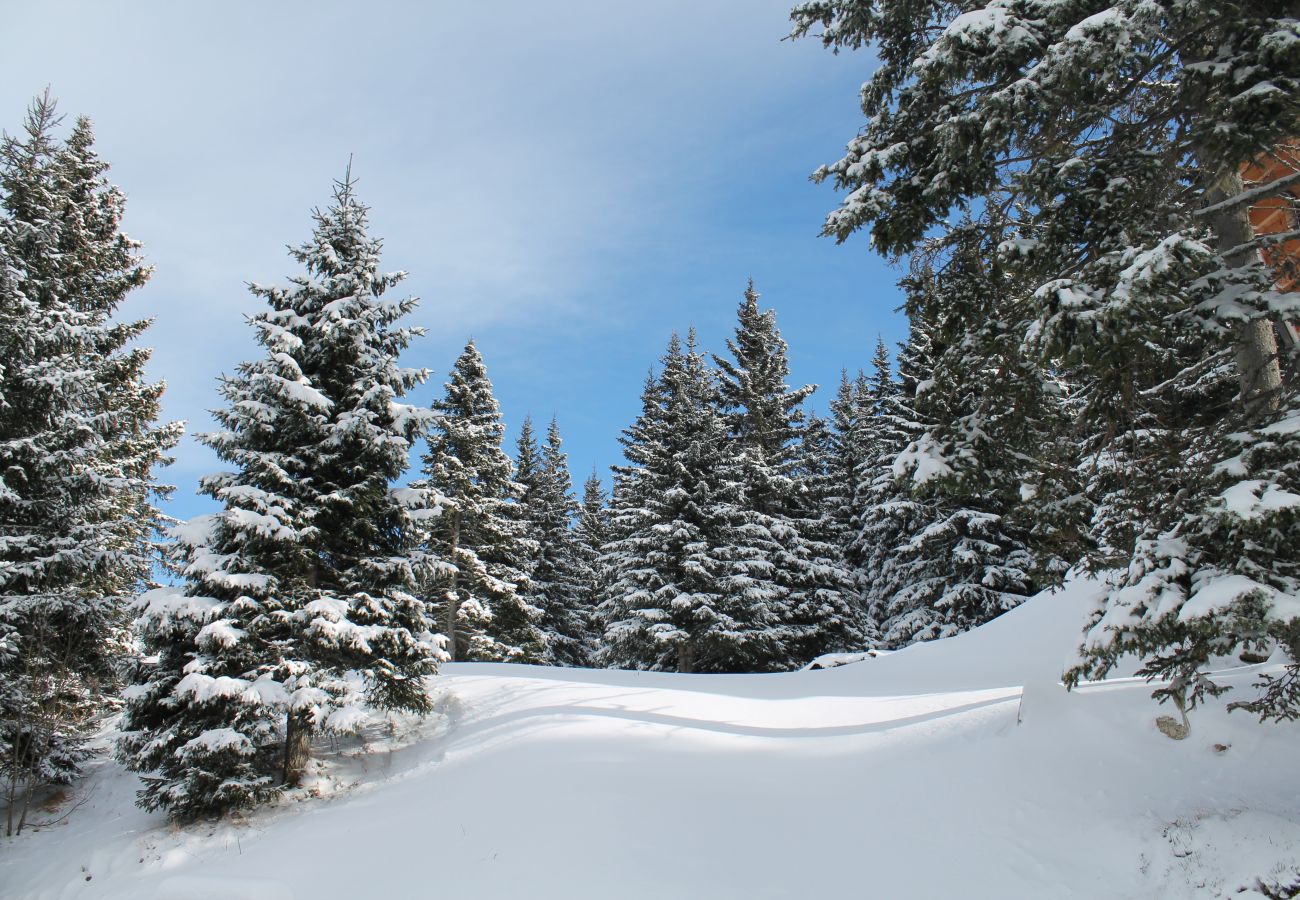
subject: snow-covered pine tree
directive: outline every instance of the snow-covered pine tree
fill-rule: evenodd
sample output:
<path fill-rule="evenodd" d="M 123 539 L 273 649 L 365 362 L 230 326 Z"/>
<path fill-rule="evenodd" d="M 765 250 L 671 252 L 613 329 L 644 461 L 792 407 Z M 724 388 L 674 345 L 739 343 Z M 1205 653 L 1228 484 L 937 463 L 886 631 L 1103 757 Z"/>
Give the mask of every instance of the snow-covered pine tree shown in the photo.
<path fill-rule="evenodd" d="M 119 758 L 143 776 L 140 805 L 186 819 L 256 805 L 297 780 L 307 763 L 312 733 L 355 728 L 369 707 L 427 712 L 430 702 L 424 681 L 444 656 L 434 622 L 415 593 L 418 580 L 437 560 L 415 551 L 412 536 L 416 518 L 431 505 L 425 492 L 391 488 L 406 468 L 408 455 L 429 414 L 399 401 L 427 373 L 398 366 L 398 355 L 421 330 L 396 326 L 417 301 L 384 296 L 405 274 L 379 272 L 380 242 L 367 233 L 367 209 L 356 197 L 349 170 L 327 210 L 314 212 L 314 234 L 291 254 L 306 270 L 282 287 L 251 287 L 268 307 L 249 319 L 266 354 L 221 380 L 226 406 L 214 414 L 223 429 L 200 437 L 233 469 L 204 477 L 200 488 L 224 507 L 177 529 L 175 555 L 185 585 L 156 589 L 142 597 L 139 624 L 146 647 L 158 657 L 128 693 Z"/>
<path fill-rule="evenodd" d="M 180 425 L 156 425 L 163 385 L 144 380 L 149 351 L 132 345 L 150 323 L 114 320 L 129 292 L 147 282 L 150 271 L 138 255 L 139 245 L 119 231 L 126 197 L 104 177 L 108 167 L 95 155 L 90 120 L 80 117 L 63 143 L 54 137 L 59 118 L 48 92 L 31 104 L 21 137 L 5 135 L 0 145 L 0 647 L 0 774 L 5 782 L 9 834 L 21 829 L 34 791 L 45 783 L 64 782 L 77 773 L 84 739 L 96 715 L 112 704 L 118 680 L 116 663 L 125 652 L 125 602 L 149 579 L 154 556 L 152 541 L 162 516 L 153 503 L 166 490 L 154 481 L 153 470 L 180 436 Z"/>
<path fill-rule="evenodd" d="M 846 384 L 831 405 L 840 458 L 846 483 L 852 486 L 852 494 L 846 493 L 848 506 L 840 515 L 846 527 L 845 558 L 855 575 L 866 630 L 873 640 L 882 641 L 880 597 L 876 588 L 889 547 L 883 545 L 886 536 L 879 529 L 889 527 L 892 508 L 886 504 L 893 491 L 892 461 L 908 441 L 906 429 L 901 428 L 897 400 L 901 389 L 893 374 L 893 367 L 886 342 L 878 335 L 870 377 L 861 372 L 851 385 Z"/>
<path fill-rule="evenodd" d="M 529 603 L 527 570 L 534 548 L 525 531 L 521 502 L 526 488 L 515 480 L 514 466 L 502 447 L 504 426 L 482 356 L 472 339 L 458 358 L 445 385 L 445 395 L 433 403 L 434 417 L 420 479 L 412 487 L 437 495 L 443 514 L 429 521 L 425 539 L 429 551 L 455 567 L 428 580 L 424 587 L 425 597 L 435 606 L 454 660 L 542 663 L 547 657 L 545 637 L 537 625 L 542 611 Z"/>
<path fill-rule="evenodd" d="M 611 514 L 612 538 L 601 560 L 610 572 L 609 594 L 599 611 L 605 627 L 602 662 L 617 667 L 688 672 L 744 672 L 775 668 L 786 639 L 786 626 L 772 597 L 754 595 L 754 584 L 770 584 L 771 563 L 759 556 L 740 531 L 745 518 L 739 469 L 728 445 L 728 428 L 719 408 L 717 377 L 696 347 L 693 330 L 684 345 L 675 333 L 663 358 L 660 376 L 649 378 L 642 396 L 642 412 L 621 438 L 628 465 L 615 467 L 615 488 Z"/>
<path fill-rule="evenodd" d="M 880 637 L 864 600 L 866 585 L 864 578 L 865 555 L 861 537 L 870 466 L 873 454 L 872 429 L 875 424 L 876 405 L 867 376 L 860 370 L 852 380 L 843 370 L 836 394 L 831 400 L 820 467 L 822 486 L 819 490 L 828 536 L 837 548 L 843 565 L 852 578 L 853 594 L 867 643 L 878 643 Z M 889 378 L 889 358 L 883 340 L 878 340 L 877 356 L 883 353 L 886 378 Z M 809 446 L 817 443 L 810 430 Z"/>
<path fill-rule="evenodd" d="M 966 232 L 956 232 L 950 239 L 914 258 L 912 276 L 906 281 L 909 311 L 915 319 L 933 324 L 932 370 L 915 397 L 915 409 L 926 426 L 895 460 L 895 474 L 904 478 L 919 505 L 911 536 L 900 549 L 897 564 L 908 570 L 910 582 L 894 598 L 913 610 L 912 622 L 924 622 L 924 631 L 909 636 L 893 626 L 893 641 L 946 636 L 979 625 L 1014 606 L 1053 578 L 1059 578 L 1082 549 L 1067 541 L 1069 563 L 1061 560 L 1055 527 L 1065 520 L 1046 514 L 1072 493 L 1059 480 L 1062 467 L 1053 467 L 1048 478 L 1048 456 L 1065 442 L 1066 425 L 1059 382 L 1021 351 L 1021 329 L 1007 326 L 1017 315 L 1015 286 L 977 242 L 965 242 Z"/>
<path fill-rule="evenodd" d="M 1048 359 L 1060 360 L 1093 396 L 1088 411 L 1137 403 L 1116 438 L 1171 466 L 1150 483 L 1165 502 L 1154 520 L 1133 523 L 1127 570 L 1093 620 L 1080 665 L 1067 674 L 1069 682 L 1103 675 L 1127 652 L 1143 657 L 1147 676 L 1170 680 L 1157 694 L 1187 705 L 1218 688 L 1204 676 L 1205 660 L 1268 636 L 1288 646 L 1300 615 L 1293 561 L 1300 542 L 1299 496 L 1279 448 L 1291 419 L 1293 385 L 1284 384 L 1274 330 L 1300 316 L 1300 296 L 1278 290 L 1258 250 L 1270 239 L 1252 234 L 1248 205 L 1284 193 L 1300 173 L 1243 191 L 1241 168 L 1300 132 L 1300 62 L 1295 1 L 1205 3 L 1194 0 L 1061 4 L 1016 0 L 961 5 L 863 0 L 813 0 L 794 9 L 795 35 L 823 27 L 822 42 L 835 49 L 873 45 L 881 65 L 860 94 L 869 125 L 850 143 L 845 158 L 817 173 L 850 192 L 824 228 L 841 240 L 868 225 L 879 253 L 909 253 L 957 207 L 1002 210 L 1015 218 L 998 252 L 1025 283 L 1037 308 L 1026 342 Z M 1189 435 L 1181 453 L 1146 452 L 1141 431 L 1153 405 L 1164 433 Z M 1226 362 L 1235 367 L 1238 397 L 1223 402 L 1215 385 Z M 1112 384 L 1128 394 L 1102 397 Z M 1118 361 L 1126 372 L 1106 378 Z M 1185 403 L 1200 392 L 1208 403 Z"/>
<path fill-rule="evenodd" d="M 867 620 L 866 609 L 861 601 L 862 587 L 859 570 L 848 557 L 854 534 L 854 524 L 859 517 L 853 503 L 858 467 L 848 462 L 854 454 L 842 440 L 845 433 L 838 432 L 835 422 L 810 413 L 803 430 L 799 475 L 804 486 L 805 510 L 803 533 L 808 540 L 825 547 L 831 561 L 843 580 L 841 593 L 852 606 L 861 636 L 858 646 L 879 644 L 879 635 Z M 844 377 L 832 406 L 839 407 L 846 384 L 851 395 L 855 386 Z"/>
<path fill-rule="evenodd" d="M 802 404 L 816 387 L 789 388 L 787 345 L 777 329 L 775 312 L 759 309 L 759 296 L 751 280 L 740 303 L 735 337 L 726 343 L 731 357 L 713 356 L 720 371 L 719 395 L 729 430 L 729 444 L 743 488 L 741 540 L 745 555 L 762 560 L 767 571 L 752 570 L 746 573 L 751 580 L 745 589 L 758 607 L 769 609 L 785 628 L 772 657 L 758 662 L 763 669 L 793 669 L 824 653 L 856 648 L 863 640 L 854 594 L 853 578 L 820 523 L 822 513 L 807 481 L 817 463 L 804 459 Z"/>
<path fill-rule="evenodd" d="M 538 485 L 540 473 L 540 448 L 533 427 L 531 416 L 524 416 L 516 446 L 516 455 L 514 463 L 514 479 L 523 489 L 520 500 L 523 506 L 525 519 L 527 519 L 531 499 Z"/>
<path fill-rule="evenodd" d="M 592 664 L 598 657 L 603 636 L 603 630 L 598 613 L 598 607 L 605 598 L 609 581 L 608 569 L 602 562 L 603 547 L 611 541 L 609 499 L 595 468 L 584 483 L 583 493 L 574 524 L 573 534 L 581 572 L 579 606 L 584 611 L 588 630 L 584 651 L 587 664 Z"/>
<path fill-rule="evenodd" d="M 573 527 L 578 508 L 572 494 L 572 481 L 557 421 L 552 418 L 541 453 L 541 464 L 535 490 L 530 493 L 528 515 L 533 537 L 540 545 L 531 574 L 537 594 L 544 599 L 539 625 L 546 637 L 551 660 L 561 665 L 578 667 L 588 665 L 592 633 L 591 616 L 594 608 L 589 605 L 587 581 L 591 574 L 583 558 Z"/>
<path fill-rule="evenodd" d="M 527 602 L 541 611 L 537 624 L 546 639 L 547 661 L 566 666 L 585 665 L 590 640 L 587 613 L 582 600 L 587 573 L 572 531 L 572 522 L 578 508 L 572 496 L 572 485 L 557 421 L 553 419 L 549 425 L 545 448 L 539 448 L 530 420 L 526 418 L 521 429 L 516 460 L 516 480 L 525 488 L 520 504 L 524 532 L 530 543 L 526 570 L 528 578 Z"/>
<path fill-rule="evenodd" d="M 887 366 L 876 367 L 869 387 L 873 411 L 865 430 L 866 459 L 860 476 L 858 506 L 861 511 L 861 526 L 852 552 L 861 560 L 862 601 L 867 610 L 868 627 L 875 629 L 887 647 L 907 643 L 918 635 L 932 638 L 933 611 L 907 593 L 923 576 L 903 556 L 919 525 L 931 515 L 926 502 L 913 494 L 910 484 L 894 467 L 899 455 L 930 426 L 917 411 L 918 398 L 933 371 L 936 352 L 932 337 L 932 323 L 920 316 L 911 317 L 908 340 L 899 346 L 896 363 L 898 377 L 895 382 Z"/>

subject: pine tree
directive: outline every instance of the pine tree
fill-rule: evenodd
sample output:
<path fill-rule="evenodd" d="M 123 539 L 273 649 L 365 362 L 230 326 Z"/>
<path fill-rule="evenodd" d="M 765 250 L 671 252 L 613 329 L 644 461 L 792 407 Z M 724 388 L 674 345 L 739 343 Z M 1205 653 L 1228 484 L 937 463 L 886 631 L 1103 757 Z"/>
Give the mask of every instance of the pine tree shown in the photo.
<path fill-rule="evenodd" d="M 435 605 L 454 660 L 540 663 L 547 659 L 546 641 L 537 624 L 542 611 L 528 602 L 527 568 L 535 547 L 526 535 L 521 501 L 525 493 L 502 446 L 504 427 L 482 356 L 471 340 L 453 366 L 444 397 L 433 404 L 434 420 L 427 453 L 423 457 L 423 477 L 412 486 L 436 495 L 443 514 L 431 520 L 425 538 L 429 551 L 455 568 L 439 574 L 425 585 L 426 596 Z"/>
<path fill-rule="evenodd" d="M 930 514 L 921 498 L 916 497 L 894 464 L 902 452 L 928 428 L 917 408 L 918 396 L 933 370 L 935 352 L 929 322 L 920 317 L 911 318 L 908 340 L 900 346 L 897 356 L 898 382 L 889 377 L 888 369 L 877 369 L 869 389 L 874 409 L 864 440 L 866 461 L 859 479 L 860 491 L 861 526 L 853 552 L 861 560 L 867 621 L 887 645 L 896 645 L 916 638 L 938 636 L 929 630 L 933 622 L 933 611 L 911 597 L 907 590 L 922 578 L 903 554 L 919 526 Z"/>
<path fill-rule="evenodd" d="M 578 509 L 573 532 L 576 551 L 581 573 L 578 607 L 584 611 L 587 629 L 584 648 L 584 657 L 589 665 L 598 658 L 602 636 L 602 629 L 597 609 L 605 597 L 609 586 L 609 574 L 602 560 L 603 549 L 612 539 L 610 520 L 609 499 L 595 468 L 584 484 L 582 499 Z"/>
<path fill-rule="evenodd" d="M 59 119 L 48 92 L 30 105 L 22 137 L 5 135 L 0 146 L 0 464 L 0 772 L 6 783 L 9 834 L 21 829 L 34 792 L 42 784 L 65 782 L 77 773 L 85 739 L 97 715 L 114 702 L 118 659 L 126 653 L 125 608 L 128 597 L 149 580 L 155 557 L 151 540 L 163 518 L 153 503 L 168 490 L 154 482 L 153 470 L 180 437 L 180 425 L 156 426 L 163 384 L 145 382 L 144 369 L 151 351 L 130 345 L 147 330 L 148 321 L 123 322 L 113 319 L 129 293 L 146 282 L 151 272 L 138 255 L 139 245 L 119 231 L 126 197 L 104 177 L 108 167 L 96 156 L 90 120 L 78 118 L 65 142 L 54 138 Z"/>
<path fill-rule="evenodd" d="M 854 540 L 854 523 L 860 518 L 853 502 L 857 467 L 848 463 L 851 455 L 833 421 L 811 413 L 803 431 L 800 476 L 804 485 L 805 513 L 802 532 L 813 544 L 826 548 L 823 552 L 839 578 L 839 591 L 842 601 L 850 605 L 858 632 L 857 647 L 879 643 L 879 635 L 868 619 L 861 599 L 862 591 L 861 573 L 849 556 Z"/>
<path fill-rule="evenodd" d="M 540 459 L 541 451 L 533 429 L 531 417 L 525 415 L 516 445 L 516 455 L 514 467 L 514 479 L 524 489 L 520 500 L 526 510 L 529 506 L 529 502 L 538 487 L 541 465 Z"/>
<path fill-rule="evenodd" d="M 840 561 L 852 579 L 853 598 L 868 643 L 878 642 L 880 637 L 864 599 L 867 586 L 865 579 L 866 551 L 861 537 L 874 446 L 872 436 L 877 404 L 873 398 L 869 379 L 860 370 L 851 381 L 846 370 L 842 371 L 840 383 L 829 405 L 830 416 L 822 443 L 820 503 L 824 513 L 827 537 L 838 550 Z M 883 340 L 878 340 L 877 364 L 883 359 L 885 375 L 889 378 L 889 358 Z M 810 427 L 810 435 L 804 440 L 817 444 Z"/>
<path fill-rule="evenodd" d="M 776 667 L 786 638 L 779 597 L 763 593 L 755 586 L 769 586 L 772 567 L 743 535 L 743 490 L 739 470 L 728 446 L 728 427 L 720 411 L 717 378 L 696 348 L 693 330 L 684 345 L 675 334 L 663 358 L 659 377 L 647 379 L 640 416 L 621 438 L 628 465 L 615 468 L 615 488 L 611 512 L 612 538 L 601 560 L 611 573 L 607 598 L 599 610 L 605 626 L 603 662 L 619 667 L 687 672 L 759 671 Z"/>
<path fill-rule="evenodd" d="M 931 346 L 932 369 L 917 390 L 913 406 L 925 427 L 895 459 L 894 468 L 918 503 L 908 539 L 900 545 L 897 562 L 910 580 L 890 601 L 906 613 L 907 629 L 896 621 L 889 634 L 893 642 L 947 636 L 978 625 L 1015 606 L 1067 568 L 1046 539 L 1052 535 L 1046 511 L 1057 478 L 1047 478 L 1042 458 L 1065 426 L 1054 381 L 1021 352 L 1016 329 L 1006 327 L 1015 293 L 996 265 L 986 264 L 977 246 L 958 242 L 917 258 L 907 284 L 909 310 L 939 340 Z M 906 634 L 918 624 L 923 630 Z"/>
<path fill-rule="evenodd" d="M 529 574 L 535 604 L 543 610 L 538 625 L 547 640 L 549 659 L 559 665 L 582 666 L 587 663 L 591 636 L 590 614 L 593 607 L 587 605 L 586 584 L 589 574 L 573 531 L 573 520 L 577 512 L 567 460 L 557 422 L 552 418 L 533 483 L 529 486 L 524 502 L 529 533 L 538 545 Z"/>
<path fill-rule="evenodd" d="M 736 460 L 743 489 L 741 539 L 749 554 L 764 561 L 769 571 L 761 578 L 752 573 L 748 589 L 758 605 L 770 607 L 786 629 L 771 658 L 760 662 L 764 668 L 794 668 L 825 652 L 851 649 L 863 641 L 853 596 L 853 579 L 821 524 L 822 511 L 809 492 L 810 469 L 817 464 L 805 458 L 802 405 L 816 386 L 789 389 L 787 347 L 777 328 L 774 311 L 759 309 L 759 295 L 750 281 L 740 305 L 735 338 L 726 342 L 732 359 L 713 356 L 720 371 L 719 395 L 728 425 L 731 451 Z"/>
<path fill-rule="evenodd" d="M 384 296 L 405 274 L 379 272 L 380 242 L 367 234 L 367 208 L 356 199 L 349 170 L 326 211 L 314 211 L 314 234 L 291 254 L 306 270 L 283 287 L 251 287 L 268 307 L 249 319 L 266 354 L 220 382 L 226 406 L 214 414 L 223 429 L 200 437 L 233 469 L 202 478 L 200 489 L 222 505 L 222 510 L 178 528 L 175 555 L 185 586 L 154 590 L 143 597 L 139 624 L 145 644 L 159 659 L 130 690 L 118 755 L 146 782 L 139 803 L 181 820 L 256 805 L 297 781 L 307 764 L 311 734 L 354 729 L 373 707 L 426 712 L 431 705 L 424 681 L 444 656 L 434 623 L 415 593 L 418 580 L 435 561 L 413 551 L 414 515 L 428 499 L 419 491 L 392 489 L 428 416 L 399 399 L 427 373 L 397 366 L 397 356 L 421 330 L 396 326 L 417 304 L 414 298 L 392 300 Z"/>
<path fill-rule="evenodd" d="M 1248 219 L 1249 204 L 1281 196 L 1295 177 L 1244 190 L 1239 171 L 1300 131 L 1300 64 L 1295 49 L 1296 8 L 1290 0 L 1209 5 L 1191 0 L 1051 5 L 1032 0 L 967 5 L 813 0 L 794 9 L 796 35 L 823 26 L 823 42 L 834 49 L 872 44 L 883 63 L 861 94 L 869 122 L 842 160 L 817 172 L 850 192 L 824 228 L 840 240 L 867 226 L 881 254 L 910 253 L 934 227 L 945 231 L 953 208 L 981 208 L 1005 214 L 986 218 L 1000 260 L 1023 284 L 1035 308 L 1021 337 L 1046 365 L 1071 374 L 1086 397 L 1077 431 L 1101 453 L 1120 450 L 1116 477 L 1132 466 L 1143 474 L 1138 490 L 1114 490 L 1115 477 L 1102 469 L 1092 484 L 1102 495 L 1099 547 L 1109 559 L 1127 559 L 1126 572 L 1093 620 L 1080 664 L 1067 678 L 1102 677 L 1122 654 L 1138 653 L 1149 677 L 1170 680 L 1156 695 L 1186 706 L 1219 689 L 1204 676 L 1206 659 L 1269 639 L 1287 643 L 1296 625 L 1294 549 L 1300 542 L 1280 435 L 1290 423 L 1294 385 L 1285 383 L 1274 331 L 1300 316 L 1300 296 L 1276 288 Z M 1235 370 L 1236 397 L 1225 397 L 1224 375 Z"/>

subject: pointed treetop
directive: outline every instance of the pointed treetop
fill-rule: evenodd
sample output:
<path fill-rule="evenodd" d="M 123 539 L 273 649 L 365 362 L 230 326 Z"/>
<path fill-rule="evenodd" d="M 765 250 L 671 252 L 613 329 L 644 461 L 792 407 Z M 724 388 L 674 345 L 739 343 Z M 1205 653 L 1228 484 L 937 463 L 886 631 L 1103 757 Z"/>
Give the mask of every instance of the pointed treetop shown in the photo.
<path fill-rule="evenodd" d="M 516 479 L 521 483 L 531 488 L 540 471 L 539 455 L 539 446 L 533 431 L 531 416 L 526 415 L 523 420 L 517 444 L 516 473 Z"/>

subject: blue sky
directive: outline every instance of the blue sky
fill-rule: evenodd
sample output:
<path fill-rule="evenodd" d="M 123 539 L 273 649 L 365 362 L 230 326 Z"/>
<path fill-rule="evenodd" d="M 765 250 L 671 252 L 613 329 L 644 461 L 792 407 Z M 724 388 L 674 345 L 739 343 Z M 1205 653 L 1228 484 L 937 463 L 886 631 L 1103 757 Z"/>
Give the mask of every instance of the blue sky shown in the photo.
<path fill-rule="evenodd" d="M 31 97 L 49 84 L 66 115 L 88 114 L 95 122 L 99 150 L 129 198 L 126 230 L 140 240 L 157 274 L 127 305 L 128 315 L 154 317 L 152 374 L 168 381 L 165 413 L 195 432 L 210 428 L 217 376 L 257 351 L 243 317 L 258 308 L 246 282 L 276 283 L 295 271 L 284 249 L 308 236 L 311 206 L 325 204 L 351 153 L 360 196 L 371 206 L 373 231 L 385 241 L 385 268 L 409 271 L 404 287 L 422 299 L 415 321 L 430 331 L 403 360 L 434 373 L 414 401 L 428 403 L 469 335 L 484 353 L 513 438 L 525 413 L 542 422 L 558 415 L 576 480 L 619 460 L 618 434 L 636 415 L 641 382 L 673 330 L 695 325 L 706 348 L 722 350 L 747 278 L 753 277 L 790 345 L 794 381 L 822 384 L 812 406 L 823 410 L 841 369 L 866 365 L 878 333 L 893 344 L 904 335 L 895 272 L 873 255 L 864 237 L 841 246 L 817 234 L 836 193 L 806 180 L 816 165 L 834 160 L 861 123 L 856 94 L 872 63 L 865 54 L 832 55 L 813 40 L 786 42 L 788 0 L 718 0 L 594 3 L 62 3 L 46 0 L 7 8 L 8 34 L 42 36 L 7 43 L 0 67 L 0 126 L 14 132 Z M 194 491 L 198 476 L 217 467 L 214 457 L 189 436 L 164 477 L 180 488 L 168 511 L 184 518 L 209 507 Z"/>

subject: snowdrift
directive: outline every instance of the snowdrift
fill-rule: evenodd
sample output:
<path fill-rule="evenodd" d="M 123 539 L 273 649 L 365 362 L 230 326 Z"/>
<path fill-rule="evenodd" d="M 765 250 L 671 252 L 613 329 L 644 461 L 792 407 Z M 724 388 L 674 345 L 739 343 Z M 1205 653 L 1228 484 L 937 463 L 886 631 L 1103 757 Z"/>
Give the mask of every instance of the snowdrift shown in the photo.
<path fill-rule="evenodd" d="M 1297 725 L 1261 725 L 1218 704 L 1195 713 L 1190 738 L 1176 743 L 1157 732 L 1149 686 L 1128 677 L 1087 685 L 1068 695 L 1058 683 L 1100 586 L 1082 579 L 1058 594 L 1046 594 L 966 635 L 830 669 L 777 675 L 699 676 L 465 664 L 447 666 L 438 681 L 438 713 L 425 721 L 379 724 L 360 741 L 319 747 L 324 763 L 305 789 L 245 819 L 176 829 L 131 805 L 137 779 L 104 760 L 76 790 L 77 808 L 60 824 L 0 844 L 0 896 L 12 898 L 144 898 L 268 900 L 374 897 L 573 898 L 797 898 L 808 897 L 1169 898 L 1234 896 L 1261 876 L 1285 877 L 1300 867 L 1300 779 L 1294 776 Z M 1241 667 L 1225 679 L 1246 689 L 1262 667 Z"/>

